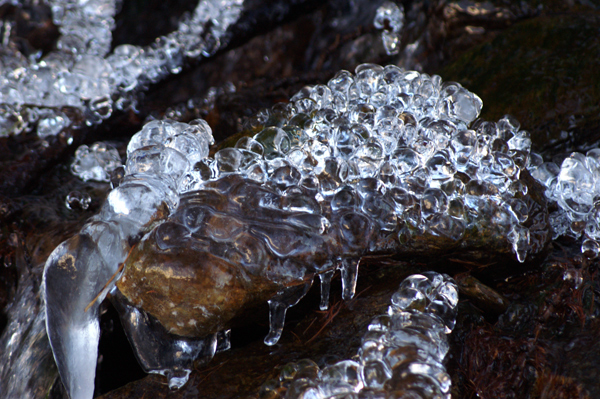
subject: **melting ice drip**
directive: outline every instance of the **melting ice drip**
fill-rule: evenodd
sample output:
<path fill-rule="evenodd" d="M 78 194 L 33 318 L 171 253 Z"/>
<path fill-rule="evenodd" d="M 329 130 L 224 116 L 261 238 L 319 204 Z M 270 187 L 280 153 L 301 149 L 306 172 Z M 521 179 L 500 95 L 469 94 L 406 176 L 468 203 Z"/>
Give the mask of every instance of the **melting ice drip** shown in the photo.
<path fill-rule="evenodd" d="M 136 100 L 132 93 L 147 84 L 157 82 L 169 74 L 180 72 L 185 58 L 207 57 L 213 54 L 227 42 L 226 32 L 230 25 L 236 22 L 242 10 L 242 0 L 201 0 L 191 17 L 181 21 L 178 30 L 156 40 L 152 45 L 145 47 L 126 45 L 117 46 L 109 55 L 117 7 L 117 0 L 94 0 L 83 2 L 75 2 L 67 0 L 52 0 L 48 2 L 51 7 L 54 22 L 59 28 L 61 35 L 57 44 L 57 49 L 40 60 L 29 60 L 16 51 L 12 58 L 5 57 L 0 79 L 0 135 L 18 134 L 37 122 L 37 134 L 41 137 L 57 134 L 72 123 L 64 108 L 68 107 L 79 109 L 87 125 L 99 123 L 111 115 L 113 108 L 126 109 Z"/>
<path fill-rule="evenodd" d="M 269 381 L 262 386 L 260 396 L 274 398 L 283 390 L 286 399 L 305 398 L 324 399 L 344 397 L 364 397 L 375 398 L 392 397 L 450 398 L 451 380 L 443 364 L 449 346 L 446 335 L 452 331 L 455 323 L 458 299 L 457 285 L 447 276 L 431 272 L 406 277 L 392 297 L 392 303 L 388 310 L 388 314 L 377 317 L 370 324 L 363 338 L 356 360 L 344 360 L 320 369 L 311 359 L 285 365 L 278 379 Z"/>
<path fill-rule="evenodd" d="M 498 123 L 475 121 L 483 104 L 479 98 L 456 83 L 442 82 L 441 78 L 395 67 L 366 64 L 357 67 L 355 75 L 342 70 L 325 85 L 304 88 L 288 102 L 258 114 L 250 125 L 253 136 L 240 139 L 235 147 L 219 150 L 212 159 L 206 156 L 213 136 L 203 120 L 188 124 L 166 121 L 151 121 L 129 141 L 124 179 L 109 195 L 99 214 L 90 220 L 79 234 L 61 244 L 48 259 L 44 275 L 47 329 L 59 370 L 72 399 L 92 397 L 98 338 L 98 305 L 119 277 L 119 264 L 125 260 L 132 245 L 149 232 L 133 251 L 145 245 L 167 255 L 172 247 L 194 252 L 198 260 L 209 259 L 238 271 L 276 289 L 269 300 L 271 327 L 265 342 L 273 345 L 280 337 L 287 308 L 301 300 L 316 274 L 321 278 L 322 308 L 327 308 L 330 279 L 336 267 L 341 269 L 344 299 L 353 298 L 360 257 L 372 253 L 394 253 L 410 247 L 417 238 L 428 235 L 458 244 L 482 224 L 493 227 L 500 242 L 506 238 L 520 261 L 542 249 L 547 239 L 539 227 L 531 200 L 527 196 L 528 184 L 520 178 L 529 161 L 531 140 L 512 118 L 504 117 Z M 210 358 L 216 346 L 213 330 L 205 338 L 193 339 L 194 331 L 202 331 L 203 315 L 182 321 L 177 310 L 161 316 L 141 295 L 151 290 L 135 289 L 150 280 L 134 276 L 134 268 L 126 268 L 114 296 L 124 295 L 137 306 L 122 302 L 125 328 L 141 363 L 148 371 L 169 375 L 173 387 L 186 382 L 191 360 L 197 354 Z M 185 353 L 180 363 L 176 354 Z"/>

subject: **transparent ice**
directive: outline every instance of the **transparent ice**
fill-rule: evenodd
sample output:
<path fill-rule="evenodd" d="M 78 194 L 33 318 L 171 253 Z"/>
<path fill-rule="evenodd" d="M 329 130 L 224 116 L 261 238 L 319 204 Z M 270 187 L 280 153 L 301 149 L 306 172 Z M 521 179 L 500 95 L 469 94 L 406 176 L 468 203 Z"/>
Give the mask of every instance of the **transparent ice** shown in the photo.
<path fill-rule="evenodd" d="M 7 323 L 0 338 L 0 397 L 5 398 L 35 399 L 45 397 L 49 389 L 56 379 L 57 371 L 46 333 L 44 304 L 39 287 L 40 276 L 43 270 L 43 265 L 31 265 L 27 262 L 23 247 L 18 245 L 16 249 L 16 266 L 19 270 L 19 280 L 15 295 L 16 300 L 6 308 Z"/>
<path fill-rule="evenodd" d="M 458 300 L 458 288 L 449 276 L 432 272 L 407 277 L 394 294 L 387 314 L 379 316 L 371 321 L 367 332 L 363 335 L 360 349 L 354 360 L 343 360 L 320 369 L 313 361 L 306 359 L 284 366 L 277 381 L 271 386 L 263 385 L 261 391 L 284 389 L 286 399 L 309 398 L 327 399 L 345 397 L 388 397 L 387 392 L 402 389 L 405 397 L 440 398 L 450 398 L 451 379 L 445 369 L 444 361 L 449 348 L 447 337 L 454 327 Z"/>
<path fill-rule="evenodd" d="M 381 35 L 383 44 L 387 54 L 392 55 L 398 54 L 400 50 L 400 33 L 404 24 L 404 10 L 402 4 L 390 1 L 384 1 L 382 5 L 376 10 L 375 18 L 373 23 L 376 29 L 382 30 Z"/>
<path fill-rule="evenodd" d="M 191 16 L 181 21 L 177 30 L 165 36 L 159 37 L 153 44 L 144 47 L 125 44 L 116 46 L 111 53 L 112 36 L 118 4 L 117 0 L 91 0 L 83 2 L 75 2 L 68 0 L 49 0 L 53 21 L 58 26 L 60 35 L 54 51 L 37 60 L 24 57 L 18 52 L 13 55 L 12 63 L 3 66 L 0 70 L 0 131 L 2 135 L 17 134 L 34 128 L 41 138 L 58 134 L 64 129 L 70 126 L 72 122 L 60 109 L 64 107 L 74 107 L 87 125 L 100 123 L 111 115 L 113 110 L 135 105 L 135 93 L 149 83 L 154 83 L 171 74 L 180 73 L 184 60 L 211 56 L 228 42 L 227 29 L 236 22 L 242 10 L 243 0 L 201 0 Z"/>
<path fill-rule="evenodd" d="M 97 142 L 88 147 L 87 145 L 83 145 L 78 148 L 75 153 L 75 158 L 71 166 L 71 170 L 74 175 L 85 181 L 91 180 L 96 181 L 106 182 L 110 181 L 111 174 L 114 169 L 122 165 L 118 151 L 112 145 L 102 142 Z"/>
<path fill-rule="evenodd" d="M 119 186 L 111 191 L 99 214 L 91 219 L 77 235 L 59 245 L 48 258 L 44 271 L 43 284 L 45 294 L 47 331 L 61 377 L 72 399 L 92 398 L 94 390 L 94 379 L 99 333 L 98 314 L 100 301 L 113 289 L 120 272 L 119 266 L 125 259 L 130 248 L 128 242 L 138 240 L 143 226 L 152 220 L 161 206 L 173 211 L 179 203 L 177 188 L 190 166 L 184 154 L 188 154 L 187 141 L 173 141 L 168 148 L 163 145 L 168 139 L 182 134 L 187 130 L 193 130 L 199 142 L 204 143 L 205 149 L 199 151 L 207 153 L 209 143 L 213 141 L 210 130 L 206 129 L 205 122 L 182 124 L 159 121 L 149 124 L 132 138 L 128 151 L 137 164 L 129 161 L 123 178 Z M 139 147 L 136 143 L 148 144 L 143 141 L 150 137 L 155 138 L 160 135 L 158 144 Z M 187 379 L 182 375 L 174 373 L 173 378 L 179 379 L 175 385 L 180 385 Z M 155 151 L 156 145 L 161 146 L 162 152 Z M 77 169 L 87 162 L 78 162 Z M 194 130 L 194 126 L 202 127 Z"/>
<path fill-rule="evenodd" d="M 73 398 L 88 398 L 93 388 L 93 375 L 80 369 L 79 362 L 96 362 L 98 304 L 114 287 L 131 243 L 144 242 L 169 253 L 196 251 L 193 256 L 218 258 L 255 277 L 280 287 L 270 300 L 270 331 L 264 342 L 273 345 L 281 338 L 287 309 L 303 297 L 318 274 L 322 287 L 321 309 L 326 309 L 332 272 L 341 270 L 344 300 L 353 298 L 361 256 L 423 249 L 416 246 L 422 238 L 451 247 L 478 241 L 480 232 L 491 233 L 493 243 L 513 253 L 519 262 L 542 251 L 550 238 L 543 207 L 529 196 L 530 174 L 546 185 L 547 197 L 561 208 L 549 217 L 555 234 L 585 235 L 584 252 L 597 253 L 600 227 L 596 224 L 599 152 L 570 155 L 560 167 L 545 162 L 531 150 L 531 139 L 513 118 L 506 116 L 494 123 L 477 119 L 482 107 L 481 99 L 457 83 L 390 65 L 362 64 L 353 73 L 341 70 L 326 85 L 306 86 L 289 101 L 260 112 L 247 123 L 254 136 L 241 138 L 233 148 L 224 148 L 209 158 L 209 146 L 213 141 L 209 126 L 201 119 L 188 124 L 166 120 L 150 121 L 129 142 L 124 170 L 99 213 L 77 235 L 59 246 L 47 261 L 45 275 L 47 321 L 50 340 L 60 372 Z M 448 395 L 449 379 L 440 363 L 448 349 L 442 335 L 453 329 L 457 297 L 453 285 L 442 276 L 425 274 L 408 278 L 393 297 L 386 325 L 394 330 L 379 345 L 395 346 L 384 354 L 397 360 L 408 357 L 415 360 L 397 367 L 373 351 L 358 380 L 348 375 L 359 368 L 352 362 L 328 371 L 327 375 L 343 374 L 345 379 L 332 379 L 327 392 L 334 394 L 378 387 L 386 381 L 417 374 L 425 376 L 414 381 L 432 380 L 441 398 Z M 169 332 L 165 336 L 145 320 L 126 327 L 133 346 L 147 370 L 167 375 L 173 387 L 186 382 L 191 357 L 212 357 L 212 338 L 201 337 L 193 343 L 179 338 L 194 336 L 195 328 L 180 320 L 174 324 L 141 302 L 123 310 L 141 320 L 150 314 Z M 164 345 L 148 349 L 150 360 L 142 360 L 148 343 L 139 337 L 157 333 Z M 183 344 L 189 351 L 184 363 L 173 362 L 172 353 Z M 320 387 L 310 386 L 311 395 L 325 395 Z M 70 295 L 61 294 L 66 284 Z"/>
<path fill-rule="evenodd" d="M 550 216 L 550 220 L 554 233 L 554 237 L 565 235 L 577 238 L 583 236 L 581 252 L 591 257 L 597 257 L 600 253 L 600 205 L 598 201 L 600 197 L 600 150 L 592 149 L 585 154 L 573 153 L 564 159 L 560 166 L 552 162 L 545 162 L 540 158 L 540 162 L 530 166 L 532 176 L 545 186 L 548 200 L 558 205 L 558 210 L 553 212 Z"/>
<path fill-rule="evenodd" d="M 65 200 L 65 204 L 67 208 L 71 210 L 78 209 L 84 209 L 84 210 L 88 208 L 91 202 L 91 196 L 85 192 L 75 191 L 70 191 Z"/>

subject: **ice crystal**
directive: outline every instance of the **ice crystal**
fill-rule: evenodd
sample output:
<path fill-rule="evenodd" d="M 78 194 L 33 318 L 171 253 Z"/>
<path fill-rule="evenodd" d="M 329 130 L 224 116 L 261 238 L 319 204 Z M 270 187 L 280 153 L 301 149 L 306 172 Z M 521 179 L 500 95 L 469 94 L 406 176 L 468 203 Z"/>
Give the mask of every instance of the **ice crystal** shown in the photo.
<path fill-rule="evenodd" d="M 555 237 L 566 235 L 576 238 L 584 237 L 581 250 L 594 258 L 600 254 L 600 194 L 600 149 L 592 149 L 585 154 L 573 153 L 564 159 L 560 167 L 553 162 L 545 162 L 539 157 L 538 161 L 530 166 L 532 175 L 546 187 L 546 195 L 550 201 L 555 202 L 559 209 L 550 215 L 550 219 Z"/>
<path fill-rule="evenodd" d="M 122 165 L 120 157 L 117 150 L 109 144 L 101 142 L 97 142 L 91 146 L 83 145 L 78 148 L 75 153 L 75 158 L 71 166 L 72 173 L 84 181 L 91 180 L 109 182 L 112 171 Z"/>

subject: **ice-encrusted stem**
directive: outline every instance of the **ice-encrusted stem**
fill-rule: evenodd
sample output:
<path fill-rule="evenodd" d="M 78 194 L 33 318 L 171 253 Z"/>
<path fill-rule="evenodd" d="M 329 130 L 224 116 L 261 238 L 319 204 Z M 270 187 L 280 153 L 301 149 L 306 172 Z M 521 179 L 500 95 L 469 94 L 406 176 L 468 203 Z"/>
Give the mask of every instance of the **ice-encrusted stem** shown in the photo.
<path fill-rule="evenodd" d="M 312 360 L 306 359 L 286 365 L 280 376 L 278 386 L 264 384 L 262 390 L 278 392 L 272 396 L 290 399 L 310 398 L 331 399 L 346 397 L 385 398 L 389 397 L 450 399 L 451 380 L 444 366 L 444 361 L 449 349 L 447 334 L 451 333 L 455 323 L 458 298 L 457 286 L 449 276 L 432 272 L 408 276 L 393 295 L 387 314 L 379 316 L 372 320 L 363 336 L 359 351 L 352 360 L 343 360 L 321 369 Z"/>
<path fill-rule="evenodd" d="M 0 72 L 1 91 L 9 93 L 1 99 L 7 107 L 0 110 L 0 114 L 8 119 L 13 118 L 21 121 L 5 131 L 0 131 L 0 135 L 22 133 L 27 124 L 22 121 L 29 119 L 31 125 L 34 115 L 38 122 L 37 132 L 40 137 L 56 135 L 74 122 L 60 109 L 66 106 L 78 109 L 86 125 L 98 124 L 111 115 L 114 108 L 121 109 L 136 102 L 132 92 L 143 90 L 148 83 L 156 83 L 170 74 L 180 73 L 185 60 L 211 56 L 229 43 L 229 28 L 238 21 L 243 9 L 243 0 L 200 0 L 192 17 L 181 21 L 177 30 L 159 38 L 150 45 L 144 47 L 125 44 L 118 46 L 109 54 L 118 6 L 117 0 L 99 0 L 83 2 L 76 2 L 65 0 L 49 0 L 54 22 L 61 32 L 57 45 L 57 50 L 37 62 L 26 61 L 25 57 L 13 59 L 15 68 Z M 26 108 L 36 111 L 27 113 Z M 25 73 L 17 73 L 21 68 Z"/>

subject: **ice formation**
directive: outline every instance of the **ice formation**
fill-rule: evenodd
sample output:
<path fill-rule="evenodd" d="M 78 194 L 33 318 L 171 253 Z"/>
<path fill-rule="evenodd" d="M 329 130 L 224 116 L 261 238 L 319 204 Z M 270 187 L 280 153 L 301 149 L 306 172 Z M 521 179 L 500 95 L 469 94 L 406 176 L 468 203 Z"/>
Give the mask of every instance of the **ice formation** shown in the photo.
<path fill-rule="evenodd" d="M 452 331 L 455 323 L 458 294 L 456 284 L 447 276 L 432 272 L 408 276 L 393 295 L 387 314 L 378 317 L 371 321 L 367 332 L 363 335 L 360 349 L 356 360 L 344 360 L 328 366 L 320 370 L 316 363 L 307 359 L 284 366 L 278 380 L 270 380 L 261 387 L 260 397 L 271 397 L 327 399 L 350 397 L 382 398 L 389 397 L 450 398 L 451 381 L 443 363 L 449 347 L 446 335 Z"/>
<path fill-rule="evenodd" d="M 146 225 L 163 212 L 172 212 L 177 208 L 179 201 L 177 188 L 184 173 L 190 169 L 190 162 L 206 157 L 212 140 L 210 129 L 204 120 L 189 124 L 156 121 L 150 123 L 132 139 L 128 147 L 129 160 L 126 173 L 119 186 L 111 191 L 99 214 L 91 219 L 77 235 L 59 245 L 50 256 L 45 267 L 43 279 L 46 306 L 46 320 L 48 335 L 63 382 L 73 399 L 92 398 L 99 336 L 98 313 L 99 303 L 113 286 L 120 264 L 124 261 L 130 248 L 130 242 L 137 242 Z M 113 284 L 105 287 L 107 282 Z M 163 370 L 148 370 L 159 372 Z"/>
<path fill-rule="evenodd" d="M 75 158 L 71 166 L 72 173 L 84 181 L 90 180 L 108 182 L 110 181 L 112 171 L 122 165 L 121 159 L 117 150 L 109 144 L 101 142 L 97 142 L 90 146 L 83 145 L 78 148 L 75 153 Z"/>
<path fill-rule="evenodd" d="M 28 263 L 24 245 L 19 243 L 16 247 L 16 264 L 19 269 L 19 281 L 14 295 L 16 300 L 6 308 L 7 324 L 0 339 L 0 398 L 13 399 L 33 399 L 44 398 L 48 394 L 47 390 L 56 379 L 57 371 L 49 349 L 43 308 L 44 304 L 39 291 L 39 283 L 43 265 L 32 265 Z M 17 233 L 11 233 L 16 237 Z"/>
<path fill-rule="evenodd" d="M 397 4 L 391 1 L 385 1 L 376 11 L 374 22 L 375 28 L 380 29 L 382 41 L 387 54 L 392 55 L 398 54 L 400 50 L 401 31 L 404 24 L 404 9 L 402 4 Z"/>
<path fill-rule="evenodd" d="M 40 59 L 29 59 L 17 52 L 2 68 L 0 74 L 0 135 L 18 134 L 35 126 L 40 137 L 55 135 L 72 123 L 65 108 L 78 110 L 87 125 L 98 123 L 110 116 L 113 109 L 124 109 L 135 104 L 134 92 L 147 84 L 157 82 L 169 74 L 180 72 L 185 59 L 211 55 L 228 42 L 226 32 L 230 25 L 236 22 L 241 13 L 243 0 L 201 0 L 190 18 L 180 22 L 178 30 L 157 39 L 152 45 L 144 47 L 125 44 L 118 46 L 109 55 L 117 5 L 117 0 L 93 0 L 75 4 L 69 0 L 49 0 L 54 22 L 59 28 L 61 35 L 57 44 L 57 50 Z"/>
<path fill-rule="evenodd" d="M 591 149 L 586 155 L 579 153 L 573 153 L 564 159 L 560 167 L 553 162 L 543 162 L 542 158 L 538 156 L 530 167 L 532 175 L 546 187 L 546 195 L 549 200 L 555 202 L 558 208 L 549 215 L 555 238 L 565 235 L 580 239 L 583 235 L 582 252 L 595 257 L 600 253 L 600 203 L 598 199 L 600 195 L 600 149 Z"/>
<path fill-rule="evenodd" d="M 530 152 L 531 139 L 510 116 L 495 123 L 476 120 L 482 107 L 481 99 L 455 82 L 442 82 L 441 77 L 364 63 L 356 68 L 355 74 L 342 70 L 327 83 L 304 88 L 287 102 L 260 113 L 250 122 L 248 136 L 208 157 L 212 137 L 208 125 L 201 120 L 188 124 L 169 121 L 151 121 L 128 144 L 124 178 L 109 195 L 99 214 L 90 220 L 80 233 L 60 245 L 47 260 L 44 277 L 48 334 L 63 381 L 73 399 L 92 397 L 98 335 L 98 304 L 110 290 L 117 301 L 126 331 L 145 370 L 167 375 L 173 387 L 185 383 L 194 356 L 211 357 L 218 345 L 216 336 L 236 314 L 257 301 L 268 300 L 270 309 L 270 331 L 264 342 L 273 345 L 282 333 L 286 311 L 303 297 L 317 275 L 322 283 L 322 308 L 326 308 L 330 281 L 335 268 L 341 270 L 344 299 L 354 296 L 360 258 L 366 254 L 429 253 L 452 248 L 512 251 L 520 262 L 542 250 L 549 239 L 545 201 L 531 197 L 529 189 L 535 182 L 525 169 L 537 157 Z"/>

